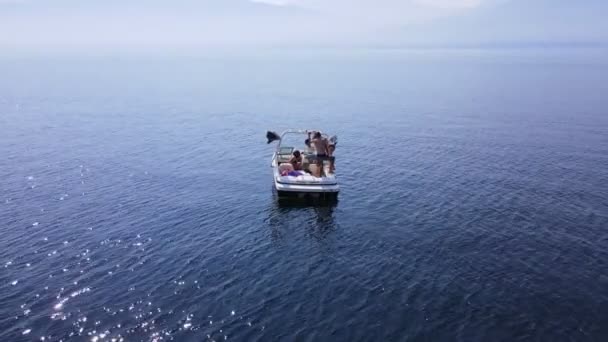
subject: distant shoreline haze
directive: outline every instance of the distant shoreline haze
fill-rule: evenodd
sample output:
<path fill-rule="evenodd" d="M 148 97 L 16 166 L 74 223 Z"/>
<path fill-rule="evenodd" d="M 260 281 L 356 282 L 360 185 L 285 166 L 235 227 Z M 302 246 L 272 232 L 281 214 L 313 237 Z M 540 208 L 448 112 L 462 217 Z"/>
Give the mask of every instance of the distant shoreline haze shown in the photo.
<path fill-rule="evenodd" d="M 572 0 L 406 0 L 336 0 L 332 1 L 310 0 L 210 0 L 146 1 L 142 0 L 94 2 L 71 0 L 42 1 L 30 0 L 0 0 L 0 44 L 0 50 L 86 50 L 123 49 L 127 50 L 150 49 L 180 49 L 187 50 L 223 48 L 227 49 L 308 48 L 416 48 L 435 49 L 458 48 L 599 47 L 608 47 L 608 2 L 597 0 L 578 1 Z"/>

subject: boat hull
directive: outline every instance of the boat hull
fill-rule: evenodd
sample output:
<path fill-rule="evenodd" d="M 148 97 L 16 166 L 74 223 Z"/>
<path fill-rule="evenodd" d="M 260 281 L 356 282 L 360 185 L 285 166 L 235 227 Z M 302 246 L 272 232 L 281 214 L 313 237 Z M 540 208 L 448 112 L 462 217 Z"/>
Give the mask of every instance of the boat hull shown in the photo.
<path fill-rule="evenodd" d="M 275 179 L 275 188 L 278 193 L 284 195 L 304 193 L 305 194 L 320 194 L 337 195 L 340 189 L 338 184 L 293 184 L 281 183 Z"/>
<path fill-rule="evenodd" d="M 304 197 L 323 198 L 336 198 L 340 190 L 337 180 L 321 182 L 311 181 L 281 181 L 285 177 L 280 177 L 276 168 L 273 173 L 274 177 L 274 187 L 279 197 L 296 197 L 300 198 Z"/>

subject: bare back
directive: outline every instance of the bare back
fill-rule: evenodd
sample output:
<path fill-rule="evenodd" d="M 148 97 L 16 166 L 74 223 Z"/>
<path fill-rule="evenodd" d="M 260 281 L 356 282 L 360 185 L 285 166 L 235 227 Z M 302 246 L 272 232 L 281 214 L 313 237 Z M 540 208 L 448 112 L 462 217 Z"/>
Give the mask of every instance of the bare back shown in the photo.
<path fill-rule="evenodd" d="M 328 148 L 328 142 L 326 139 L 320 138 L 316 138 L 312 140 L 312 143 L 315 149 L 316 154 L 321 155 L 327 154 Z"/>

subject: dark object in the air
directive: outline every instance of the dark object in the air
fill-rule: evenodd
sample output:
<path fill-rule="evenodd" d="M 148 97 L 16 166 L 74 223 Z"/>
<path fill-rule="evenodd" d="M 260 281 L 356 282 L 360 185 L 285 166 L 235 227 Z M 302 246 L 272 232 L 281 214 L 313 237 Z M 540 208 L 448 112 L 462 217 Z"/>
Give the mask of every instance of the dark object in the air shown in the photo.
<path fill-rule="evenodd" d="M 268 140 L 267 143 L 268 144 L 269 144 L 277 140 L 280 140 L 281 138 L 277 133 L 269 131 L 268 130 L 266 136 Z"/>

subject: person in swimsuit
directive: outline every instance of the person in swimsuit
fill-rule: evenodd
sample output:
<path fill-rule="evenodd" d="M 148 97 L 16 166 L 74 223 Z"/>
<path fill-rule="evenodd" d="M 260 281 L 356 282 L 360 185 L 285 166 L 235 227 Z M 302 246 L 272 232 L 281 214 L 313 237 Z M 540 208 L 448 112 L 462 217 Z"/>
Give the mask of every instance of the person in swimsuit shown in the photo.
<path fill-rule="evenodd" d="M 313 148 L 312 149 L 311 141 L 310 132 L 308 133 L 308 137 L 309 138 L 305 139 L 306 150 L 309 152 L 311 152 Z"/>
<path fill-rule="evenodd" d="M 329 158 L 328 152 L 329 143 L 327 139 L 323 138 L 320 132 L 314 132 L 312 136 L 311 143 L 314 148 L 316 154 L 315 158 L 316 160 L 316 164 L 319 170 L 318 173 L 318 177 L 320 177 L 324 174 L 323 161 L 328 160 Z"/>
<path fill-rule="evenodd" d="M 328 153 L 330 165 L 329 166 L 329 173 L 332 173 L 332 175 L 335 171 L 335 158 L 333 155 L 335 148 L 336 147 L 334 143 L 330 142 L 328 146 Z"/>
<path fill-rule="evenodd" d="M 292 157 L 289 161 L 289 162 L 294 168 L 294 170 L 302 170 L 303 161 L 302 158 L 300 151 L 296 150 L 295 150 Z"/>

